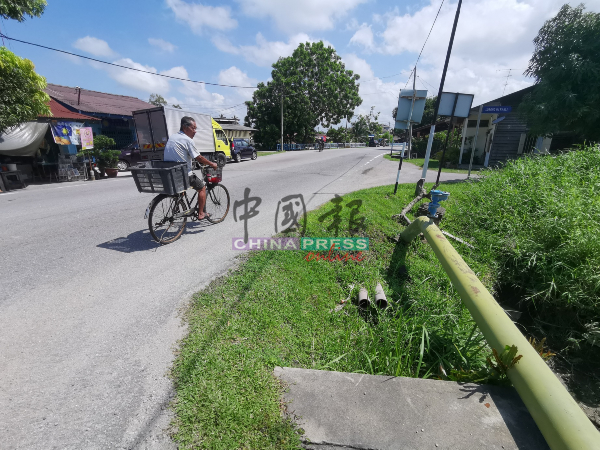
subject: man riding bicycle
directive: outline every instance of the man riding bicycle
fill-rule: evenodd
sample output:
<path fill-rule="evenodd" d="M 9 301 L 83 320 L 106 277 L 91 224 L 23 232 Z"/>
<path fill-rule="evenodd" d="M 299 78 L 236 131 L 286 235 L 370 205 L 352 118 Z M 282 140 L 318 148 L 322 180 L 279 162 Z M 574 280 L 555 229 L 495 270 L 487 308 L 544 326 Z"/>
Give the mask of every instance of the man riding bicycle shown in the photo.
<path fill-rule="evenodd" d="M 186 116 L 181 118 L 180 131 L 170 137 L 165 147 L 164 156 L 164 161 L 168 161 L 183 162 L 187 163 L 190 186 L 196 190 L 198 194 L 198 219 L 201 220 L 206 218 L 204 211 L 206 200 L 206 187 L 203 179 L 196 176 L 192 169 L 192 161 L 195 160 L 202 164 L 208 165 L 217 170 L 217 165 L 200 155 L 193 142 L 193 137 L 195 136 L 197 127 L 195 121 L 192 117 Z"/>

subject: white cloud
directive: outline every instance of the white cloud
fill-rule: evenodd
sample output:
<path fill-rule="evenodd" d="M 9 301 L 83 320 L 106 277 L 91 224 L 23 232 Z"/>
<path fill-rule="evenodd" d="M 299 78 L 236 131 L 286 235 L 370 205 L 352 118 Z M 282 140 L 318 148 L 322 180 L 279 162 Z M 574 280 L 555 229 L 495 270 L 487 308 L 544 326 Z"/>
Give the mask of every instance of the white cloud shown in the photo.
<path fill-rule="evenodd" d="M 360 58 L 354 53 L 350 53 L 343 56 L 342 61 L 345 65 L 347 69 L 351 70 L 355 73 L 359 74 L 361 78 L 360 78 L 359 82 L 366 80 L 370 80 L 376 77 L 369 64 L 364 59 Z"/>
<path fill-rule="evenodd" d="M 363 24 L 355 33 L 350 40 L 350 43 L 359 45 L 363 47 L 367 50 L 372 50 L 374 47 L 374 37 L 373 32 L 370 25 Z"/>
<path fill-rule="evenodd" d="M 277 61 L 279 57 L 285 57 L 290 56 L 300 43 L 311 42 L 315 42 L 306 33 L 299 33 L 290 37 L 288 42 L 276 41 L 268 41 L 260 32 L 255 36 L 256 45 L 243 45 L 237 46 L 230 42 L 229 39 L 223 36 L 217 36 L 212 39 L 213 44 L 220 50 L 228 53 L 240 55 L 246 60 L 259 66 L 268 67 Z M 333 47 L 333 44 L 327 41 L 323 41 L 325 45 Z"/>
<path fill-rule="evenodd" d="M 525 69 L 533 51 L 533 39 L 544 22 L 554 16 L 565 0 L 480 0 L 463 4 L 455 38 L 444 90 L 473 93 L 477 104 L 502 96 L 509 68 L 513 69 L 505 93 L 514 92 L 532 84 L 533 80 L 525 78 L 522 74 Z M 393 55 L 405 55 L 416 58 L 426 38 L 439 7 L 439 0 L 430 0 L 429 5 L 402 15 L 397 11 L 388 19 L 383 32 L 374 36 L 372 42 L 363 24 L 349 42 L 370 51 Z M 419 64 L 417 88 L 428 90 L 430 94 L 436 94 L 439 84 L 457 4 L 448 2 L 444 4 L 425 48 Z M 587 10 L 600 10 L 600 0 L 587 1 Z M 386 17 L 379 17 L 380 22 Z"/>
<path fill-rule="evenodd" d="M 172 68 L 165 71 L 162 71 L 161 74 L 174 77 L 185 79 L 189 79 L 189 76 L 187 70 L 182 66 L 178 66 Z"/>
<path fill-rule="evenodd" d="M 149 38 L 148 41 L 150 44 L 166 52 L 172 53 L 172 52 L 178 47 L 173 44 L 169 42 L 162 39 Z"/>
<path fill-rule="evenodd" d="M 380 112 L 379 121 L 386 124 L 392 122 L 392 117 L 391 113 L 394 107 L 397 106 L 397 98 L 399 90 L 403 87 L 403 83 L 391 82 L 385 82 L 375 76 L 371 66 L 363 59 L 352 53 L 343 55 L 342 60 L 345 64 L 346 68 L 351 70 L 361 76 L 359 81 L 360 85 L 359 94 L 364 102 L 355 110 L 355 116 L 359 114 L 369 114 L 371 106 L 375 106 L 374 113 Z"/>
<path fill-rule="evenodd" d="M 334 28 L 335 21 L 345 16 L 358 5 L 369 0 L 297 0 L 293 1 L 271 0 L 237 0 L 244 14 L 251 17 L 264 18 L 269 18 L 273 20 L 281 31 L 292 34 L 302 31 L 325 30 Z"/>
<path fill-rule="evenodd" d="M 219 7 L 207 6 L 200 3 L 191 3 L 181 0 L 166 0 L 167 5 L 171 8 L 178 20 L 188 24 L 195 33 L 200 34 L 206 28 L 210 28 L 223 31 L 233 29 L 237 27 L 237 21 L 231 18 L 231 10 L 227 7 Z"/>
<path fill-rule="evenodd" d="M 104 66 L 110 77 L 117 81 L 121 85 L 140 91 L 151 93 L 158 93 L 162 95 L 166 94 L 170 88 L 169 81 L 165 78 L 150 74 L 109 66 Z M 156 68 L 135 62 L 129 58 L 123 58 L 113 62 L 117 64 L 141 70 L 157 73 Z"/>
<path fill-rule="evenodd" d="M 91 36 L 87 36 L 77 40 L 73 43 L 73 47 L 96 56 L 101 57 L 113 56 L 115 53 L 110 47 L 106 41 Z"/>
<path fill-rule="evenodd" d="M 257 80 L 249 77 L 245 72 L 234 66 L 230 67 L 230 68 L 220 71 L 218 78 L 218 82 L 222 84 L 238 86 L 256 86 Z M 235 91 L 240 101 L 241 102 L 252 99 L 253 89 L 243 88 L 237 88 Z"/>

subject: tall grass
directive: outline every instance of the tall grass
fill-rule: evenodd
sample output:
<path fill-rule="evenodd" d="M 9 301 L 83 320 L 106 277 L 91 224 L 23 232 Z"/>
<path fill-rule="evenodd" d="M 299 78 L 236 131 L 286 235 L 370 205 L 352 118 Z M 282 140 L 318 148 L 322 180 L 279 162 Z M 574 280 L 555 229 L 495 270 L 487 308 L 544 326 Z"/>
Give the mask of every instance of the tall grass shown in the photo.
<path fill-rule="evenodd" d="M 533 156 L 509 162 L 503 169 L 484 172 L 480 180 L 453 190 L 451 211 L 445 226 L 474 242 L 480 254 L 477 259 L 487 259 L 496 285 L 518 296 L 533 314 L 555 325 L 576 328 L 600 317 L 600 150 L 596 145 L 554 156 Z"/>

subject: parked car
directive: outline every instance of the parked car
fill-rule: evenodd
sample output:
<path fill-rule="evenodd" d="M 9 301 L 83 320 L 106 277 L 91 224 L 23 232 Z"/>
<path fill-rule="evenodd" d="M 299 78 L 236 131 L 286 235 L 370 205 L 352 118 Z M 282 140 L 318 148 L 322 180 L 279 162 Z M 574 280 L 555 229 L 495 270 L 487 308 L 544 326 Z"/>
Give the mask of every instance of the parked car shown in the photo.
<path fill-rule="evenodd" d="M 233 160 L 239 163 L 242 158 L 250 157 L 253 160 L 257 159 L 257 153 L 255 149 L 247 139 L 235 138 L 231 142 L 231 154 Z"/>
<path fill-rule="evenodd" d="M 121 151 L 117 165 L 118 171 L 125 171 L 129 169 L 129 167 L 134 166 L 141 162 L 140 152 L 138 143 L 131 143 L 123 149 Z"/>

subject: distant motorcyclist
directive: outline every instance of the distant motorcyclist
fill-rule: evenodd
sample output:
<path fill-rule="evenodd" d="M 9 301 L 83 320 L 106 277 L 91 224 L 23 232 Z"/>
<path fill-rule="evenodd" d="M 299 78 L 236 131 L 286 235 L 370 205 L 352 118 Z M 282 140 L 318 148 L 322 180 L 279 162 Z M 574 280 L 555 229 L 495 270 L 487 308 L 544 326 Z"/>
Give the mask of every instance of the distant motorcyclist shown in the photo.
<path fill-rule="evenodd" d="M 318 139 L 319 150 L 320 152 L 323 151 L 326 140 L 326 136 L 324 135 Z"/>

